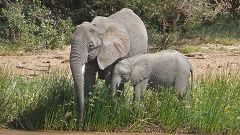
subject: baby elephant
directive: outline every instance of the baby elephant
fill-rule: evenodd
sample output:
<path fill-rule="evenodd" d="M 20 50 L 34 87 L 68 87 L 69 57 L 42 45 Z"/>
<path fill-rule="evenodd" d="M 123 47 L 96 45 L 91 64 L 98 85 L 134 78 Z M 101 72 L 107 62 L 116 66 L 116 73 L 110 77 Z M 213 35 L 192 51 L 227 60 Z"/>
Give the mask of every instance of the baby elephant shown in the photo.
<path fill-rule="evenodd" d="M 119 85 L 126 82 L 130 80 L 134 87 L 134 101 L 139 101 L 141 96 L 142 96 L 143 92 L 148 86 L 153 87 L 161 86 L 174 87 L 179 95 L 182 96 L 184 95 L 188 86 L 189 82 L 190 72 L 192 80 L 192 67 L 190 63 L 183 54 L 177 51 L 173 50 L 165 50 L 158 53 L 153 54 L 147 53 L 149 54 L 141 54 L 122 60 L 115 65 L 113 74 L 112 83 L 113 97 L 116 90 Z"/>

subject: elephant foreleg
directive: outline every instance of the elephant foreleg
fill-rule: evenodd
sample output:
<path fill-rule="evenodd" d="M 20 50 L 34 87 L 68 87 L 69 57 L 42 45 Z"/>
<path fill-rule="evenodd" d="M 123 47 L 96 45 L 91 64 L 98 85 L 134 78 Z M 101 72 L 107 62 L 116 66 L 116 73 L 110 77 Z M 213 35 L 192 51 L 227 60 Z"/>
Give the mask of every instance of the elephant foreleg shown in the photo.
<path fill-rule="evenodd" d="M 105 83 L 107 87 L 111 89 L 112 75 L 113 68 L 114 67 L 110 66 L 108 67 L 104 70 L 105 76 Z"/>
<path fill-rule="evenodd" d="M 143 97 L 143 93 L 144 91 L 147 87 L 148 79 L 145 79 L 143 80 L 137 84 L 134 85 L 134 98 L 133 99 L 135 102 L 139 102 Z"/>
<path fill-rule="evenodd" d="M 113 79 L 112 75 L 113 67 L 115 66 L 111 66 L 107 67 L 104 71 L 105 75 L 105 84 L 108 89 L 110 93 L 109 94 L 113 97 L 114 97 L 119 93 L 117 89 L 119 88 L 115 86 L 110 85 L 112 84 L 112 79 Z M 121 84 L 119 85 L 123 87 L 125 85 Z"/>
<path fill-rule="evenodd" d="M 122 95 L 124 91 L 124 83 L 123 83 L 119 85 L 120 86 L 116 88 L 116 86 L 112 86 L 111 89 L 111 93 L 112 97 L 120 97 L 121 93 Z M 114 88 L 113 89 L 113 87 L 114 87 Z"/>
<path fill-rule="evenodd" d="M 116 96 L 119 97 L 120 97 L 121 93 L 122 95 L 124 91 L 124 83 L 120 84 L 116 93 Z"/>
<path fill-rule="evenodd" d="M 85 97 L 87 97 L 90 91 L 96 83 L 96 71 L 95 67 L 90 64 L 86 64 L 85 68 L 84 77 L 84 93 Z"/>

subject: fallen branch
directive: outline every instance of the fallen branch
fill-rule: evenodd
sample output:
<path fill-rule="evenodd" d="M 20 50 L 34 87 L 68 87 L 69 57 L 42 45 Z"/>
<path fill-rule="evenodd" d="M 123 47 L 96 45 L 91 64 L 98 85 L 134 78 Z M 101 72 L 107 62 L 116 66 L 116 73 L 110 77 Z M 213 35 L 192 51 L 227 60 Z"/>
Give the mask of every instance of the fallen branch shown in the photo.
<path fill-rule="evenodd" d="M 48 67 L 48 68 L 52 66 L 50 65 L 36 65 L 34 66 L 41 67 Z"/>
<path fill-rule="evenodd" d="M 51 59 L 59 59 L 60 60 L 65 58 L 62 56 L 55 56 Z"/>
<path fill-rule="evenodd" d="M 69 59 L 66 59 L 61 62 L 62 63 L 68 63 L 69 61 Z"/>
<path fill-rule="evenodd" d="M 23 69 L 31 70 L 36 71 L 48 72 L 50 70 L 48 69 L 34 69 L 23 66 L 19 65 L 17 65 L 16 68 Z"/>
<path fill-rule="evenodd" d="M 189 59 L 204 59 L 208 56 L 206 54 L 204 57 L 204 55 L 200 53 L 201 54 L 185 54 L 185 56 Z"/>
<path fill-rule="evenodd" d="M 187 57 L 187 59 L 205 59 L 207 57 Z"/>

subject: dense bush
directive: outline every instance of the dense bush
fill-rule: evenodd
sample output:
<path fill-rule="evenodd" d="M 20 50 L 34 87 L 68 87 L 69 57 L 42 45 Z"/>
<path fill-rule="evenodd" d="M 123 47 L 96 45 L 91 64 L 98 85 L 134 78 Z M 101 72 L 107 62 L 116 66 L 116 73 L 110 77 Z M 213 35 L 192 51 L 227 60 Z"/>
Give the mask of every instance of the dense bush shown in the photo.
<path fill-rule="evenodd" d="M 130 8 L 138 15 L 139 15 L 144 22 L 147 28 L 149 37 L 149 42 L 150 46 L 158 47 L 160 49 L 166 49 L 172 45 L 177 44 L 179 39 L 185 36 L 192 36 L 192 31 L 199 30 L 199 27 L 203 28 L 206 27 L 212 28 L 211 24 L 216 22 L 221 23 L 228 19 L 227 27 L 233 27 L 230 25 L 237 22 L 239 19 L 240 0 L 192 0 L 188 1 L 168 0 L 73 0 L 69 1 L 63 0 L 17 0 L 4 0 L 0 2 L 0 44 L 22 48 L 25 50 L 30 50 L 40 48 L 57 48 L 63 45 L 69 44 L 70 35 L 73 29 L 72 25 L 77 25 L 85 21 L 91 21 L 96 15 L 104 16 L 108 16 L 116 12 L 125 7 Z M 218 18 L 222 17 L 226 18 L 223 20 Z M 216 30 L 211 33 L 217 32 Z"/>
<path fill-rule="evenodd" d="M 5 8 L 1 10 L 1 14 L 3 19 L 1 20 L 0 31 L 0 41 L 10 46 L 16 44 L 20 48 L 24 50 L 30 50 L 44 48 L 48 48 L 52 49 L 54 48 L 58 48 L 69 43 L 69 41 L 72 29 L 72 24 L 70 18 L 61 19 L 59 15 L 54 14 L 47 8 L 40 3 L 36 1 L 32 4 L 28 4 L 22 1 L 17 1 L 19 2 L 13 3 L 14 2 L 7 3 Z"/>

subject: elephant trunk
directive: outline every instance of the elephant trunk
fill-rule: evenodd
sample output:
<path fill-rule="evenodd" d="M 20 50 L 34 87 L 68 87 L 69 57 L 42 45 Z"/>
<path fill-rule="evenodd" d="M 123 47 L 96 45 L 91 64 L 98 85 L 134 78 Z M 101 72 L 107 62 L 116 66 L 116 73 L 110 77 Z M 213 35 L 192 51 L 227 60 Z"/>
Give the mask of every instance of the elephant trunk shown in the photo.
<path fill-rule="evenodd" d="M 85 48 L 81 47 L 81 44 L 78 44 L 73 42 L 71 46 L 70 59 L 70 66 L 73 78 L 75 90 L 76 101 L 77 105 L 78 118 L 77 119 L 77 124 L 82 123 L 83 123 L 83 115 L 85 106 L 84 101 L 84 75 L 82 71 L 82 68 L 87 61 L 87 49 L 83 49 Z"/>
<path fill-rule="evenodd" d="M 121 79 L 118 77 L 113 77 L 111 85 L 112 93 L 112 97 L 115 97 L 117 88 L 118 88 L 121 82 Z"/>

